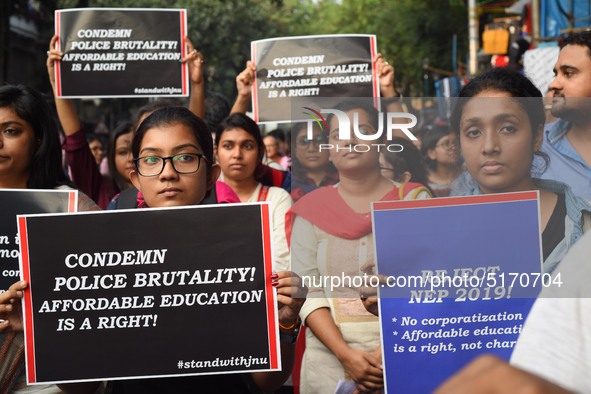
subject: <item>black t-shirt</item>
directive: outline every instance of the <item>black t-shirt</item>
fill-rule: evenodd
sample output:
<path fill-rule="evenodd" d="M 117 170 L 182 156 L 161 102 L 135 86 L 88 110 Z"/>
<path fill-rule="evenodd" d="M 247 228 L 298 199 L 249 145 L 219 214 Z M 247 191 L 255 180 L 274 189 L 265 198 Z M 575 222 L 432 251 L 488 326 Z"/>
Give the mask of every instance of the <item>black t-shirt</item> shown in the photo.
<path fill-rule="evenodd" d="M 565 238 L 565 218 L 567 214 L 565 199 L 565 195 L 561 193 L 558 193 L 558 199 L 551 216 L 542 234 L 543 260 L 545 261 L 558 244 Z"/>

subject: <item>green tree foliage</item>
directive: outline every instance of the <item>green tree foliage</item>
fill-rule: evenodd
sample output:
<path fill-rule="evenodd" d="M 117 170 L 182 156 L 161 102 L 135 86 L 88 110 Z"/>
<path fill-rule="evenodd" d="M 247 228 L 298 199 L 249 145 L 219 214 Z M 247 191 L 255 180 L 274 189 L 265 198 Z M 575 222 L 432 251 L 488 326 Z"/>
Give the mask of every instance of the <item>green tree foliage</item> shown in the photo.
<path fill-rule="evenodd" d="M 21 23 L 32 24 L 39 33 L 39 37 L 43 37 L 53 30 L 53 13 L 58 0 L 11 0 L 9 1 L 0 1 L 0 83 L 26 83 L 43 91 L 48 85 L 43 77 L 45 48 L 47 43 L 41 41 L 36 37 L 29 35 L 18 34 L 11 30 L 10 21 L 12 17 L 16 17 Z"/>
<path fill-rule="evenodd" d="M 346 0 L 339 1 L 329 0 L 312 1 L 308 0 L 295 0 L 286 6 L 291 7 L 290 32 L 297 35 L 314 34 L 332 34 L 345 33 L 376 34 L 379 50 L 389 62 L 395 65 L 398 85 L 407 87 L 410 94 L 421 95 L 422 88 L 423 59 L 428 58 L 431 66 L 446 70 L 452 71 L 452 42 L 454 33 L 458 38 L 458 55 L 461 60 L 465 58 L 467 44 L 467 12 L 463 0 Z"/>
<path fill-rule="evenodd" d="M 421 84 L 423 60 L 428 58 L 431 66 L 446 70 L 452 70 L 452 43 L 454 33 L 458 38 L 458 52 L 460 59 L 465 59 L 467 38 L 467 12 L 462 1 L 452 0 L 398 0 L 394 2 L 385 2 L 390 4 L 390 9 L 379 16 L 381 21 L 380 26 L 383 30 L 379 36 L 378 45 L 383 51 L 385 56 L 394 60 L 396 69 L 400 70 L 402 79 L 406 84 L 412 83 L 411 93 L 419 95 L 421 91 Z"/>
<path fill-rule="evenodd" d="M 191 1 L 171 0 L 60 0 L 59 8 L 74 8 L 86 3 L 91 7 L 130 7 L 187 8 L 189 35 L 195 46 L 206 57 L 208 89 L 225 93 L 231 100 L 235 93 L 235 77 L 243 68 L 250 55 L 250 41 L 281 36 L 348 33 L 377 34 L 379 50 L 389 62 L 395 64 L 398 85 L 414 95 L 421 95 L 422 89 L 423 59 L 428 58 L 431 66 L 452 71 L 452 36 L 457 33 L 459 46 L 458 50 L 459 58 L 464 60 L 466 52 L 467 11 L 463 0 L 244 0 L 195 0 Z"/>

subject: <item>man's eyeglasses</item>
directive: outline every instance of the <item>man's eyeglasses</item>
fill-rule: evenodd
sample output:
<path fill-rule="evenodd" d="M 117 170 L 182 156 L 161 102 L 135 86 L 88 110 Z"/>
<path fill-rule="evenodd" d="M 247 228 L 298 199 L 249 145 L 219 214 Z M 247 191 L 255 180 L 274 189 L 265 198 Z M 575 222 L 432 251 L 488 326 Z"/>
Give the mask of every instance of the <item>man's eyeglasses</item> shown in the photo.
<path fill-rule="evenodd" d="M 327 139 L 323 136 L 317 136 L 309 140 L 307 137 L 301 138 L 296 139 L 296 144 L 298 148 L 307 148 L 312 142 L 317 148 L 321 144 L 326 143 Z"/>
<path fill-rule="evenodd" d="M 159 175 L 163 172 L 166 160 L 170 160 L 172 166 L 175 171 L 180 174 L 189 174 L 199 171 L 201 159 L 207 161 L 203 154 L 194 153 L 196 154 L 184 153 L 166 157 L 154 156 L 148 156 L 140 157 L 134 160 L 137 170 L 139 174 L 146 177 Z"/>

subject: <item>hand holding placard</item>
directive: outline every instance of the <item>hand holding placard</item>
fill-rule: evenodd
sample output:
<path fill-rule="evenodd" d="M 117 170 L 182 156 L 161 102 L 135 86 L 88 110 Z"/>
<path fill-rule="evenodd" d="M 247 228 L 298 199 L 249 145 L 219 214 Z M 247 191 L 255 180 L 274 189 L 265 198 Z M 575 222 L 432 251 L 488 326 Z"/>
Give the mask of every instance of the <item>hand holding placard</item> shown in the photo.
<path fill-rule="evenodd" d="M 297 319 L 301 308 L 305 301 L 308 290 L 307 287 L 303 286 L 301 279 L 298 275 L 290 271 L 282 271 L 272 275 L 273 284 L 277 291 L 277 295 L 279 319 L 279 323 L 283 326 L 287 327 L 292 326 Z"/>
<path fill-rule="evenodd" d="M 261 218 L 269 213 L 265 205 L 252 204 L 243 206 L 221 206 L 138 210 L 76 215 L 20 216 L 21 244 L 28 246 L 27 258 L 23 263 L 23 273 L 32 290 L 24 293 L 29 382 L 62 382 L 76 380 L 103 380 L 115 377 L 136 377 L 278 369 L 280 360 L 274 292 L 271 285 L 271 252 L 265 248 L 271 233 Z M 50 237 L 74 237 L 81 227 L 98 229 L 103 235 L 100 239 L 86 237 L 66 246 Z M 252 359 L 266 360 L 257 364 L 218 364 L 217 360 Z M 227 316 L 250 323 L 241 327 L 241 335 L 235 336 L 235 326 L 227 324 Z M 257 231 L 249 233 L 234 224 L 239 216 Z M 197 360 L 186 367 L 176 367 L 179 360 Z M 103 363 L 100 358 L 106 351 L 113 362 Z M 210 340 L 211 336 L 225 337 L 223 344 Z M 294 309 L 301 300 L 283 301 Z M 151 358 L 154 353 L 164 362 L 153 363 Z M 138 236 L 137 229 L 145 227 L 150 222 L 149 228 Z M 60 234 L 53 234 L 49 229 L 61 228 Z M 286 283 L 288 292 L 293 282 L 287 279 Z M 147 341 L 154 344 L 149 347 L 141 346 Z M 55 347 L 62 349 L 56 356 Z"/>
<path fill-rule="evenodd" d="M 9 331 L 23 331 L 23 319 L 20 299 L 23 297 L 23 292 L 28 286 L 27 282 L 23 281 L 17 281 L 8 290 L 0 294 L 0 317 L 3 321 L 0 324 L 0 332 Z"/>

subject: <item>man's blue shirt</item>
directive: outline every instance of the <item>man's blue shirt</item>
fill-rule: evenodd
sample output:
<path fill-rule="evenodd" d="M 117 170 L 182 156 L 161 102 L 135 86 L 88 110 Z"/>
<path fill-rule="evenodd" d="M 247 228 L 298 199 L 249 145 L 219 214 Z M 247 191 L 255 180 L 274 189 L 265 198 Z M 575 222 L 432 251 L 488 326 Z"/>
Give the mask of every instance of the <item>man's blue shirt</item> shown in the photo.
<path fill-rule="evenodd" d="M 570 186 L 574 194 L 581 197 L 587 201 L 591 201 L 591 166 L 585 162 L 566 137 L 570 124 L 570 122 L 561 119 L 549 124 L 545 127 L 543 144 L 541 150 L 549 156 L 550 162 L 545 172 L 538 175 L 544 179 L 550 179 L 559 181 L 565 183 Z"/>

